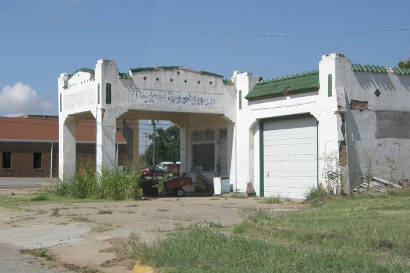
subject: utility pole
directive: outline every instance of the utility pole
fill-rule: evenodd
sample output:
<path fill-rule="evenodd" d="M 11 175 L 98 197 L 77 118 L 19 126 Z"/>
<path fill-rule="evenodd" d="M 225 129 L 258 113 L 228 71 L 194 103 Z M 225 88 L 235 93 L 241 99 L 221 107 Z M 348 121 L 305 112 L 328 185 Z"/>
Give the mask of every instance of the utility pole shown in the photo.
<path fill-rule="evenodd" d="M 146 133 L 144 133 L 144 154 L 146 152 L 147 148 L 147 144 L 148 134 Z"/>
<path fill-rule="evenodd" d="M 153 125 L 153 138 L 152 142 L 153 146 L 152 153 L 152 165 L 155 166 L 155 133 L 156 125 L 155 120 L 151 120 L 151 124 Z"/>

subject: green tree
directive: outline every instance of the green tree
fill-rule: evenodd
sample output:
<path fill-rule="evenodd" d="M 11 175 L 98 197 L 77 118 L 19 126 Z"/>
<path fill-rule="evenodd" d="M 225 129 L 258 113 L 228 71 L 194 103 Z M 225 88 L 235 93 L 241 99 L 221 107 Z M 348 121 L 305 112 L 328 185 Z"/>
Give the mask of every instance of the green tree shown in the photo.
<path fill-rule="evenodd" d="M 155 133 L 155 165 L 163 161 L 171 161 L 175 162 L 180 160 L 180 132 L 178 126 L 171 126 L 164 130 L 163 128 L 156 128 Z M 148 164 L 152 164 L 152 158 L 153 144 L 151 143 L 148 147 L 144 155 L 144 159 Z M 148 137 L 153 141 L 153 136 L 152 134 Z"/>
<path fill-rule="evenodd" d="M 410 57 L 409 59 L 402 61 L 399 62 L 398 65 L 400 68 L 405 68 L 410 69 Z"/>

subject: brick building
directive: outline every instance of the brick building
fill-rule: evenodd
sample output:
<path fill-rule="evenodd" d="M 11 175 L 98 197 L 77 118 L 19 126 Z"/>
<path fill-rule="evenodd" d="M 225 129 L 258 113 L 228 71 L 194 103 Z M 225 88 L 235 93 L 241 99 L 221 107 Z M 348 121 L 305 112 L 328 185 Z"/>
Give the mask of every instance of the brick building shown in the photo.
<path fill-rule="evenodd" d="M 47 116 L 26 115 L 18 117 L 0 117 L 0 177 L 39 177 L 58 176 L 58 118 L 54 116 Z M 77 127 L 76 146 L 77 160 L 77 169 L 86 166 L 95 168 L 95 121 L 91 120 L 78 122 Z M 116 136 L 118 165 L 126 165 L 126 142 L 122 135 L 117 132 Z"/>

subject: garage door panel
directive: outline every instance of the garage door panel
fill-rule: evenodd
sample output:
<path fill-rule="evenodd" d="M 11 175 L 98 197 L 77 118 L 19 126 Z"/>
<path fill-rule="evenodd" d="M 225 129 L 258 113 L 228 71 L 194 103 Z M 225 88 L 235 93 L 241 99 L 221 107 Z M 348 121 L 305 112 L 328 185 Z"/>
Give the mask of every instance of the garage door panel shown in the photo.
<path fill-rule="evenodd" d="M 306 154 L 308 155 L 285 155 L 278 154 L 274 155 L 270 155 L 265 157 L 265 159 L 269 160 L 271 163 L 271 165 L 275 164 L 276 162 L 280 162 L 287 161 L 285 162 L 293 161 L 298 162 L 303 161 L 307 164 L 309 164 L 309 161 L 315 161 L 316 159 L 316 155 Z M 314 162 L 315 164 L 317 163 L 315 162 Z"/>
<path fill-rule="evenodd" d="M 303 118 L 293 119 L 291 118 L 287 120 L 264 122 L 263 142 L 264 156 L 264 196 L 276 196 L 294 198 L 305 198 L 305 196 L 311 189 L 316 187 L 317 183 L 317 122 L 312 118 Z"/>
<path fill-rule="evenodd" d="M 301 154 L 316 154 L 316 143 L 295 143 L 292 145 L 267 145 L 266 148 L 267 153 L 265 154 L 268 156 L 271 154 L 279 154 L 277 153 L 284 154 L 296 154 L 294 155 Z"/>
<path fill-rule="evenodd" d="M 287 188 L 285 191 L 283 187 L 281 188 L 271 188 L 266 190 L 264 196 L 267 197 L 273 197 L 290 198 L 299 199 L 303 198 L 304 199 L 309 191 L 315 187 L 296 188 Z"/>
<path fill-rule="evenodd" d="M 317 172 L 314 169 L 316 166 L 315 162 L 306 162 L 306 160 L 302 160 L 294 161 L 292 165 L 288 164 L 288 161 L 284 160 L 282 161 L 277 161 L 272 164 L 267 165 L 264 169 L 265 173 L 270 172 L 281 171 L 285 171 L 287 172 L 292 171 L 296 172 L 309 170 L 315 173 Z"/>

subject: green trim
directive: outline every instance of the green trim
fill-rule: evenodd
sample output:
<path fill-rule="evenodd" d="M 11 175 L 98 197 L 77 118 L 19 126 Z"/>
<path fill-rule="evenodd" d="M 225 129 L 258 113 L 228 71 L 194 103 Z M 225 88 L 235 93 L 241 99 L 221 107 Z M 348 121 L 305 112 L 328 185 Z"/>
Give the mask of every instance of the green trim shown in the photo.
<path fill-rule="evenodd" d="M 146 71 L 151 71 L 155 70 L 155 67 L 144 67 L 140 68 L 131 68 L 130 71 L 134 73 Z"/>
<path fill-rule="evenodd" d="M 366 65 L 356 64 L 352 64 L 352 71 L 357 72 L 361 72 L 380 73 L 388 73 L 388 70 L 392 70 L 395 74 L 402 75 L 410 75 L 410 69 L 403 68 L 399 68 L 395 67 L 396 68 L 388 68 L 383 66 L 373 65 Z"/>
<path fill-rule="evenodd" d="M 111 85 L 110 83 L 106 83 L 106 104 L 111 104 Z"/>
<path fill-rule="evenodd" d="M 297 94 L 318 91 L 319 89 L 319 71 L 313 71 L 309 72 L 282 77 L 277 78 L 256 83 L 252 90 L 248 94 L 245 98 L 249 101 L 264 99 Z"/>
<path fill-rule="evenodd" d="M 296 114 L 281 116 L 272 117 L 261 119 L 262 122 L 276 121 L 279 120 L 296 119 L 301 118 L 314 118 L 316 121 L 316 118 L 312 115 L 309 113 L 299 113 L 301 114 Z"/>
<path fill-rule="evenodd" d="M 352 64 L 352 70 L 355 72 L 364 72 L 381 73 L 387 73 L 387 72 L 386 68 L 382 66 L 372 65 L 366 65 L 356 64 Z"/>
<path fill-rule="evenodd" d="M 333 84 L 332 81 L 332 74 L 329 74 L 328 77 L 328 97 L 331 97 L 332 95 Z"/>
<path fill-rule="evenodd" d="M 243 109 L 242 108 L 242 92 L 243 91 L 239 90 L 239 95 L 238 93 L 239 99 L 239 110 Z"/>
<path fill-rule="evenodd" d="M 119 74 L 119 78 L 122 79 L 128 80 L 132 80 L 132 78 L 129 74 L 129 73 L 120 72 Z"/>
<path fill-rule="evenodd" d="M 71 74 L 70 73 L 68 79 L 72 78 L 75 74 L 79 72 L 83 72 L 91 74 L 92 78 L 93 77 L 95 73 L 94 70 L 87 68 L 80 68 L 76 70 Z"/>
<path fill-rule="evenodd" d="M 394 68 L 394 72 L 400 75 L 410 75 L 410 69 L 408 68 Z"/>
<path fill-rule="evenodd" d="M 260 120 L 259 123 L 259 155 L 260 177 L 260 197 L 264 197 L 264 120 Z"/>
<path fill-rule="evenodd" d="M 187 69 L 181 66 L 159 66 L 157 67 L 150 67 L 132 68 L 129 70 L 133 73 L 135 73 L 148 71 L 163 70 L 171 70 L 180 69 L 187 70 Z M 188 69 L 188 71 L 195 72 L 193 73 L 198 73 L 204 75 L 218 77 L 223 78 L 223 76 L 219 74 L 206 71 L 197 71 Z"/>
<path fill-rule="evenodd" d="M 214 73 L 206 71 L 201 71 L 199 72 L 203 75 L 207 75 L 210 76 L 219 77 L 223 78 L 223 76 L 219 74 Z"/>
<path fill-rule="evenodd" d="M 226 79 L 223 79 L 223 83 L 226 85 L 234 85 L 234 83 L 230 80 Z"/>

